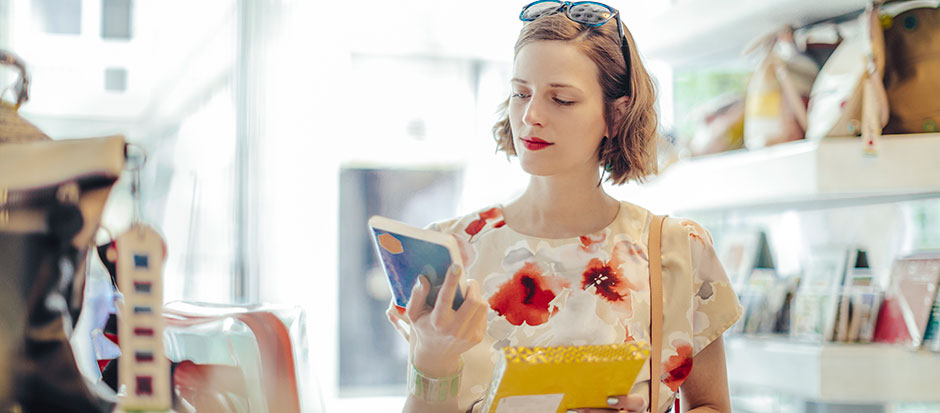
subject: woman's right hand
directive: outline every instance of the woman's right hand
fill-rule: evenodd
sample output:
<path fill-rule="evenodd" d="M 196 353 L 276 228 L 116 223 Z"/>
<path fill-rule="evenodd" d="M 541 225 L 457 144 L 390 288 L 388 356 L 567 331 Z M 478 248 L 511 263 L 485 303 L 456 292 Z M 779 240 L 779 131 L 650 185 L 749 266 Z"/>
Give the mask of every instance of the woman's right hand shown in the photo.
<path fill-rule="evenodd" d="M 430 283 L 424 275 L 420 276 L 407 305 L 405 314 L 410 321 L 414 343 L 414 362 L 416 368 L 428 375 L 442 377 L 455 373 L 458 369 L 460 355 L 482 341 L 485 333 L 488 306 L 480 294 L 478 281 L 469 280 L 464 302 L 457 310 L 452 310 L 452 303 L 456 294 L 462 269 L 453 265 L 448 271 L 433 308 L 426 305 L 426 299 L 430 289 Z"/>

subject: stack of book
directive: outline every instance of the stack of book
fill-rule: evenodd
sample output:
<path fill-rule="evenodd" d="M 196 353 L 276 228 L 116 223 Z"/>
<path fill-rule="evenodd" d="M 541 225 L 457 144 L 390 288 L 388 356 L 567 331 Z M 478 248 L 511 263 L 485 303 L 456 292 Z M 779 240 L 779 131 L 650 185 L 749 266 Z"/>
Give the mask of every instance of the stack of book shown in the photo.
<path fill-rule="evenodd" d="M 796 340 L 822 342 L 832 341 L 839 342 L 871 342 L 881 299 L 881 291 L 874 282 L 865 250 L 857 247 L 835 246 L 816 249 L 808 262 L 794 302 L 790 336 Z"/>
<path fill-rule="evenodd" d="M 890 282 L 878 319 L 873 341 L 898 344 L 916 348 L 924 348 L 935 351 L 940 351 L 940 336 L 937 331 L 940 327 L 938 293 L 938 282 L 940 282 L 940 252 L 925 252 L 911 255 L 897 259 L 892 266 Z"/>
<path fill-rule="evenodd" d="M 719 250 L 720 259 L 735 287 L 744 310 L 744 314 L 730 330 L 731 334 L 780 334 L 789 331 L 790 308 L 799 278 L 782 276 L 777 273 L 765 232 L 758 230 L 743 230 L 725 234 L 722 239 Z"/>
<path fill-rule="evenodd" d="M 732 334 L 763 335 L 788 335 L 792 340 L 814 342 L 869 343 L 873 342 L 894 344 L 940 352 L 940 251 L 920 252 L 896 258 L 886 283 L 878 282 L 871 269 L 866 250 L 858 245 L 833 245 L 814 248 L 801 276 L 781 276 L 775 269 L 766 234 L 758 229 L 726 233 L 719 245 L 719 257 L 735 287 L 744 310 L 743 317 L 728 331 Z"/>

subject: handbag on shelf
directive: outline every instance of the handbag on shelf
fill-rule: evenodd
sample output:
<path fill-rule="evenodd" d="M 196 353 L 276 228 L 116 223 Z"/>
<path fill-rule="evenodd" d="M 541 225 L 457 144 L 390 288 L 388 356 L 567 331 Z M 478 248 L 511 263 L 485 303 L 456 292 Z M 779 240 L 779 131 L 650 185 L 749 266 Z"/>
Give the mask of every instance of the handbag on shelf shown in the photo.
<path fill-rule="evenodd" d="M 762 50 L 766 53 L 748 82 L 745 102 L 744 143 L 748 149 L 757 149 L 781 143 L 802 139 L 807 126 L 806 107 L 812 85 L 819 69 L 814 61 L 796 48 L 791 27 L 760 39 L 746 49 L 746 53 L 756 50 Z"/>
<path fill-rule="evenodd" d="M 867 152 L 874 152 L 878 137 L 888 120 L 888 100 L 882 80 L 885 63 L 885 45 L 877 10 L 874 6 L 869 6 L 857 19 L 840 24 L 837 29 L 842 40 L 834 52 L 823 66 L 812 87 L 808 109 L 806 139 L 820 140 L 826 137 L 852 137 L 863 135 L 863 143 Z"/>
<path fill-rule="evenodd" d="M 693 157 L 719 153 L 744 148 L 744 140 L 745 100 L 742 94 L 725 94 L 713 99 L 700 107 L 701 115 L 693 137 L 688 145 L 690 152 Z"/>
<path fill-rule="evenodd" d="M 24 90 L 18 93 L 18 101 L 14 106 L 0 101 L 0 182 L 0 324 L 0 389 L 0 410 L 17 408 L 24 412 L 103 412 L 112 410 L 115 396 L 88 382 L 80 373 L 69 340 L 69 335 L 81 311 L 84 283 L 86 255 L 98 227 L 109 192 L 123 170 L 125 155 L 124 138 L 120 136 L 74 140 L 52 141 L 34 126 L 23 120 L 15 113 L 28 96 Z M 24 66 L 9 53 L 1 52 L 0 61 L 8 65 L 13 59 L 19 69 Z"/>
<path fill-rule="evenodd" d="M 881 23 L 884 29 L 885 59 L 884 85 L 890 108 L 890 116 L 885 127 L 885 133 L 937 133 L 940 122 L 940 75 L 940 9 L 936 0 L 891 3 L 882 7 Z"/>

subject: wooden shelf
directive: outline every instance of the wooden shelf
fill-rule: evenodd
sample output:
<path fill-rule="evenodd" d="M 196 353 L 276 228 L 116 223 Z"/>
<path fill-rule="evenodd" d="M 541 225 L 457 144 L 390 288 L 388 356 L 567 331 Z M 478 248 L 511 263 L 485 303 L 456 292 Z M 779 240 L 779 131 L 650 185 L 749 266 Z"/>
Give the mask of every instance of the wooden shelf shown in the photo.
<path fill-rule="evenodd" d="M 940 394 L 935 387 L 940 381 L 940 353 L 909 350 L 903 347 L 875 344 L 815 344 L 791 342 L 785 339 L 729 337 L 725 340 L 729 382 L 734 387 L 764 387 L 813 401 L 867 404 L 878 404 L 892 402 L 940 402 Z"/>
<path fill-rule="evenodd" d="M 637 202 L 653 210 L 675 213 L 776 210 L 833 207 L 940 197 L 940 163 L 936 160 L 940 151 L 940 134 L 883 135 L 877 156 L 864 155 L 858 138 L 828 138 L 821 141 L 798 141 L 753 151 L 744 150 L 680 161 L 644 185 L 630 185 L 610 189 L 617 196 Z"/>

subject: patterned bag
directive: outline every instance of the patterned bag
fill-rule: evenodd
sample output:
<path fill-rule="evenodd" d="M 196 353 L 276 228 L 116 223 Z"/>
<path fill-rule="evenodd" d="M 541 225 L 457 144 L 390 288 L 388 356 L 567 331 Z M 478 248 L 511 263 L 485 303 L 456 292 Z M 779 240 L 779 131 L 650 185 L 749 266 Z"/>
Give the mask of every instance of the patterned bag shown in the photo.
<path fill-rule="evenodd" d="M 10 367 L 14 400 L 27 412 L 108 411 L 111 407 L 107 394 L 99 395 L 86 384 L 77 367 L 68 336 L 78 318 L 83 300 L 85 255 L 97 229 L 107 196 L 123 168 L 124 156 L 124 138 L 118 136 L 106 138 L 38 142 L 0 145 L 0 281 L 4 290 L 14 291 L 14 303 L 5 308 L 5 317 L 8 321 L 0 335 L 9 339 L 9 353 L 16 354 Z"/>
<path fill-rule="evenodd" d="M 113 409 L 114 396 L 88 385 L 78 369 L 68 338 L 82 306 L 87 247 L 91 246 L 109 192 L 123 169 L 125 148 L 123 137 L 60 141 L 50 141 L 46 135 L 17 115 L 16 110 L 28 97 L 28 78 L 21 62 L 9 53 L 0 51 L 0 63 L 11 64 L 22 71 L 16 105 L 0 102 L 0 248 L 0 360 L 0 410 L 20 408 L 23 412 L 104 412 Z"/>

